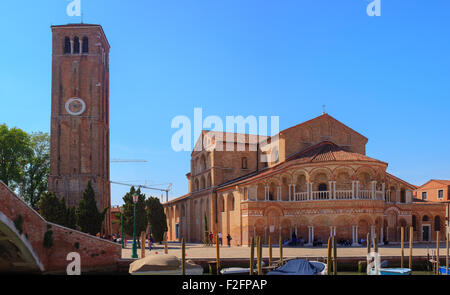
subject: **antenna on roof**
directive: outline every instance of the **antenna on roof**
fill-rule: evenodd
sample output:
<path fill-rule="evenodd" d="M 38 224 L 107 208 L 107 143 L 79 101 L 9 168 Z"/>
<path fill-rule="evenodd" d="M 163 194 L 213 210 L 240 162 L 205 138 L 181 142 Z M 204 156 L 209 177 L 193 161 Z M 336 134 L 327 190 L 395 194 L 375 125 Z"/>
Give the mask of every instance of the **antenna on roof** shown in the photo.
<path fill-rule="evenodd" d="M 323 114 L 326 114 L 326 105 L 321 106 L 323 107 Z"/>

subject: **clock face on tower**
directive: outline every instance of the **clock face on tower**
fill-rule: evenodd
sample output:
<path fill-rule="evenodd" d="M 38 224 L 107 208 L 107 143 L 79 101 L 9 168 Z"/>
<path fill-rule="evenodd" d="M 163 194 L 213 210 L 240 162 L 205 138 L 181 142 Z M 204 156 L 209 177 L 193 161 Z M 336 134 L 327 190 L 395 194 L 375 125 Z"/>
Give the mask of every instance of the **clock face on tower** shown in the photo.
<path fill-rule="evenodd" d="M 66 102 L 65 107 L 66 111 L 71 115 L 76 116 L 78 116 L 84 113 L 86 109 L 86 105 L 84 101 L 80 98 L 71 98 Z"/>

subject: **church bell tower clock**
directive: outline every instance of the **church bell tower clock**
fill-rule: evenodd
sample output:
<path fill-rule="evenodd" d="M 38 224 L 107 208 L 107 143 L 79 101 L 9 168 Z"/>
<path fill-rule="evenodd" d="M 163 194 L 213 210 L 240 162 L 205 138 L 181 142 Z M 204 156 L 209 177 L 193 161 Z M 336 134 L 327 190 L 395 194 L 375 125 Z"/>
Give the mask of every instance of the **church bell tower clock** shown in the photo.
<path fill-rule="evenodd" d="M 101 25 L 75 24 L 59 26 L 52 26 L 53 45 L 52 62 L 52 97 L 51 120 L 51 155 L 50 164 L 49 191 L 55 192 L 60 198 L 64 197 L 69 206 L 77 206 L 89 180 L 94 188 L 98 209 L 110 208 L 109 104 L 109 53 L 110 47 Z M 104 220 L 102 230 L 104 234 L 111 234 L 110 213 L 109 209 Z"/>

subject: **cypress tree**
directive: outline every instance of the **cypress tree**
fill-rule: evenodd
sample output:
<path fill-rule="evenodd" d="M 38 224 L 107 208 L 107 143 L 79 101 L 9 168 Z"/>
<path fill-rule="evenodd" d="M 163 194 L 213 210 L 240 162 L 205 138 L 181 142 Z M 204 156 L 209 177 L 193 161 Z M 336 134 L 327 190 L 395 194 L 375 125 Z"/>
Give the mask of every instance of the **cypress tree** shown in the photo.
<path fill-rule="evenodd" d="M 65 226 L 69 228 L 76 229 L 76 209 L 73 207 L 67 207 L 66 214 L 65 222 L 64 226 Z"/>
<path fill-rule="evenodd" d="M 104 208 L 102 212 L 99 212 L 97 206 L 94 189 L 92 187 L 91 181 L 89 181 L 80 201 L 75 213 L 76 217 L 77 224 L 80 228 L 81 231 L 94 235 L 101 232 L 101 227 L 106 213 L 109 208 Z"/>
<path fill-rule="evenodd" d="M 153 197 L 149 197 L 146 202 L 147 206 L 147 210 L 149 225 L 150 225 L 151 233 L 157 243 L 163 241 L 164 234 L 167 230 L 166 216 L 164 212 L 164 209 L 158 198 Z"/>
<path fill-rule="evenodd" d="M 39 211 L 42 217 L 48 221 L 56 224 L 63 225 L 65 224 L 66 212 L 66 207 L 64 199 L 60 200 L 55 193 L 51 192 L 42 193 L 39 203 L 38 202 Z"/>

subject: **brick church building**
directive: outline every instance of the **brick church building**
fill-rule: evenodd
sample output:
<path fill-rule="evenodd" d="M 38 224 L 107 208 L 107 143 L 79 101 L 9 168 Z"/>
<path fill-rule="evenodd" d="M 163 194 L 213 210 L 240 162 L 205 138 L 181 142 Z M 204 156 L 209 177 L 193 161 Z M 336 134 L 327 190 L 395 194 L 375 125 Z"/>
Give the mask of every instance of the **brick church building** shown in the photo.
<path fill-rule="evenodd" d="M 278 135 L 278 146 L 277 157 L 271 162 L 261 162 L 261 155 L 265 153 L 260 144 L 261 139 L 270 142 L 272 138 L 264 138 L 246 134 L 232 134 L 230 143 L 230 135 L 204 131 L 197 144 L 204 148 L 194 149 L 191 155 L 191 171 L 186 175 L 189 181 L 189 193 L 164 204 L 167 218 L 169 241 L 179 241 L 183 237 L 190 242 L 202 242 L 204 234 L 206 219 L 208 230 L 215 234 L 221 232 L 224 238 L 229 233 L 232 238 L 232 245 L 248 246 L 252 237 L 260 236 L 266 244 L 270 237 L 277 242 L 280 234 L 284 240 L 289 240 L 294 232 L 298 238 L 302 237 L 307 245 L 312 245 L 315 240 L 327 241 L 330 234 L 334 233 L 338 240 L 345 240 L 356 246 L 367 233 L 376 234 L 380 240 L 395 243 L 400 241 L 400 230 L 402 226 L 414 226 L 414 242 L 425 242 L 435 240 L 435 231 L 442 231 L 441 238 L 445 229 L 445 204 L 414 199 L 413 194 L 417 187 L 387 172 L 388 163 L 366 156 L 367 138 L 325 113 L 318 117 L 282 131 Z M 232 151 L 219 147 L 227 144 L 246 147 Z M 405 231 L 408 239 L 409 231 Z"/>

